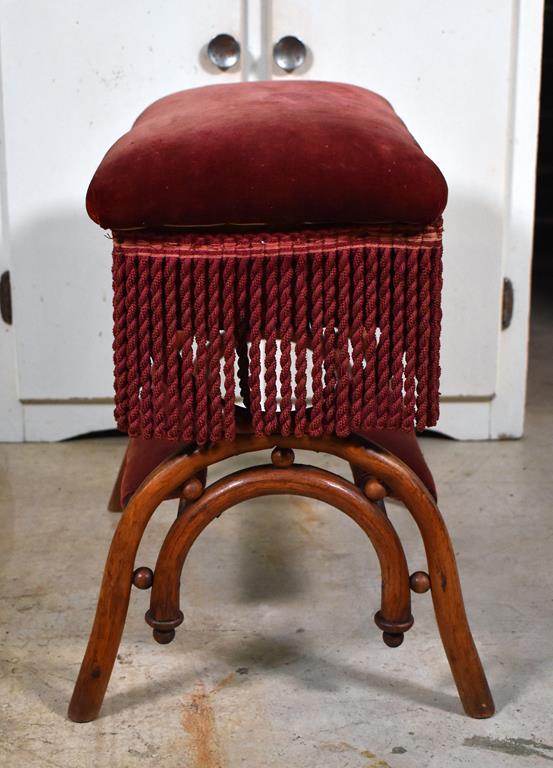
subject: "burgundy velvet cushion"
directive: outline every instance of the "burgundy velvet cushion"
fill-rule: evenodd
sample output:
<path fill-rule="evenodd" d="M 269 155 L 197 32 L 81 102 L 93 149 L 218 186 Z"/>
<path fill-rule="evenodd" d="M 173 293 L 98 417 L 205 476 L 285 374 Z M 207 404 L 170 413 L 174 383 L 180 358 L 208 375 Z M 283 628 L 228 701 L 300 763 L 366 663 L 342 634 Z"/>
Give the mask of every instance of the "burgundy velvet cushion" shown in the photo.
<path fill-rule="evenodd" d="M 161 439 L 147 439 L 139 437 L 129 439 L 126 461 L 121 484 L 121 502 L 124 507 L 133 493 L 147 476 L 151 472 L 164 460 L 185 447 L 184 443 Z M 421 451 L 414 432 L 407 432 L 400 430 L 373 430 L 363 433 L 363 437 L 389 451 L 395 455 L 412 469 L 426 486 L 435 499 L 436 491 L 433 477 Z M 363 472 L 358 470 L 355 474 L 355 480 L 361 484 L 363 480 Z M 180 495 L 180 488 L 174 496 Z"/>
<path fill-rule="evenodd" d="M 90 185 L 87 197 L 87 212 L 101 226 L 109 229 L 254 225 L 285 229 L 314 224 L 431 223 L 441 215 L 447 200 L 447 185 L 437 166 L 426 156 L 388 102 L 376 93 L 351 85 L 311 81 L 269 81 L 210 86 L 179 92 L 156 101 L 139 116 L 132 128 L 107 152 Z"/>

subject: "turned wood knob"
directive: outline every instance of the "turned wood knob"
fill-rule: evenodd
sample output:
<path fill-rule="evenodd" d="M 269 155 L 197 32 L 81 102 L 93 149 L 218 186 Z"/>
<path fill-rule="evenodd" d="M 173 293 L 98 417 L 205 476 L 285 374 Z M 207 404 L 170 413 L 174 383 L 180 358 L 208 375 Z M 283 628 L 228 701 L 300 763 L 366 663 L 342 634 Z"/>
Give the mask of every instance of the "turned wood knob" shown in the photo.
<path fill-rule="evenodd" d="M 156 642 L 160 644 L 168 644 L 174 639 L 175 635 L 175 629 L 163 630 L 153 629 L 153 636 Z"/>
<path fill-rule="evenodd" d="M 271 460 L 274 466 L 281 468 L 285 468 L 292 465 L 295 457 L 293 449 L 275 447 L 271 454 Z"/>
<path fill-rule="evenodd" d="M 181 497 L 188 501 L 194 501 L 198 499 L 203 494 L 204 488 L 203 484 L 200 479 L 196 477 L 193 477 L 187 481 L 183 488 Z"/>
<path fill-rule="evenodd" d="M 423 593 L 427 592 L 430 588 L 430 580 L 429 576 L 426 572 L 420 571 L 415 571 L 410 577 L 410 587 L 413 592 L 418 593 Z"/>
<path fill-rule="evenodd" d="M 404 633 L 397 633 L 383 632 L 383 640 L 386 645 L 390 647 L 399 647 L 403 643 L 404 637 Z"/>
<path fill-rule="evenodd" d="M 384 485 L 379 482 L 376 478 L 369 478 L 366 482 L 364 486 L 364 492 L 368 499 L 372 501 L 377 501 L 381 500 L 385 498 L 387 494 L 387 490 Z"/>
<path fill-rule="evenodd" d="M 153 583 L 153 579 L 154 575 L 152 570 L 148 567 L 139 567 L 134 571 L 132 579 L 132 583 L 139 589 L 144 590 L 151 588 Z"/>

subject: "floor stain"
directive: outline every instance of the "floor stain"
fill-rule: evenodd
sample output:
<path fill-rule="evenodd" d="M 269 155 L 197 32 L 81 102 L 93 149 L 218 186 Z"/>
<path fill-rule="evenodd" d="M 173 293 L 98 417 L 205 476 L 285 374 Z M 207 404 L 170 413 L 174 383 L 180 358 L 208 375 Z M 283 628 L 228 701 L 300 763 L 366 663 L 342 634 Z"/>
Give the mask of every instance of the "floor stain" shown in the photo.
<path fill-rule="evenodd" d="M 210 699 L 210 693 L 206 691 L 203 683 L 198 683 L 186 702 L 183 708 L 182 723 L 190 738 L 194 759 L 193 768 L 222 768 L 223 764 L 219 746 L 212 703 Z"/>
<path fill-rule="evenodd" d="M 384 760 L 378 758 L 375 754 L 368 750 L 360 750 L 354 746 L 344 741 L 338 742 L 322 742 L 319 748 L 336 753 L 350 751 L 357 752 L 360 756 L 369 760 L 370 762 L 365 765 L 364 768 L 391 768 L 391 766 Z"/>
<path fill-rule="evenodd" d="M 296 505 L 300 510 L 305 521 L 309 524 L 314 524 L 323 525 L 324 521 L 318 513 L 312 501 L 300 497 L 296 499 Z"/>
<path fill-rule="evenodd" d="M 473 736 L 464 740 L 463 745 L 465 746 L 486 749 L 511 755 L 526 757 L 533 756 L 537 756 L 549 761 L 553 761 L 553 756 L 544 754 L 542 750 L 553 751 L 553 746 L 540 742 L 535 741 L 531 739 L 515 738 L 495 739 L 483 736 Z"/>
<path fill-rule="evenodd" d="M 313 541 L 316 539 L 316 532 L 315 525 L 322 525 L 323 521 L 315 510 L 311 501 L 301 498 L 295 498 L 295 507 L 301 512 L 301 520 L 297 517 L 293 518 L 293 523 L 303 534 L 308 540 Z"/>
<path fill-rule="evenodd" d="M 323 742 L 319 744 L 320 748 L 326 751 L 334 753 L 340 753 L 350 751 L 357 751 L 355 747 L 348 743 L 343 741 L 338 742 Z"/>
<path fill-rule="evenodd" d="M 220 679 L 210 693 L 215 693 L 230 685 L 234 682 L 236 676 L 236 672 L 231 672 Z"/>

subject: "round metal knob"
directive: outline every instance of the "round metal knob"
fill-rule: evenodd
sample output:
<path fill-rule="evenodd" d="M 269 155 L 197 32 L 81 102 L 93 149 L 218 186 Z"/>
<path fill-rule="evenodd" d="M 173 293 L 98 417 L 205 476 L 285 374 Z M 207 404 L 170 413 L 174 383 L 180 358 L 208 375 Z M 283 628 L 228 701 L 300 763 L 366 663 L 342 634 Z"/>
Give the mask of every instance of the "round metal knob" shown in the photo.
<path fill-rule="evenodd" d="M 274 45 L 273 52 L 273 57 L 275 62 L 278 67 L 287 72 L 291 72 L 302 66 L 306 59 L 307 51 L 305 44 L 300 40 L 294 36 L 284 36 Z"/>
<path fill-rule="evenodd" d="M 228 34 L 219 34 L 208 43 L 207 50 L 209 61 L 221 70 L 225 71 L 236 65 L 240 59 L 241 48 L 239 43 L 235 38 Z"/>

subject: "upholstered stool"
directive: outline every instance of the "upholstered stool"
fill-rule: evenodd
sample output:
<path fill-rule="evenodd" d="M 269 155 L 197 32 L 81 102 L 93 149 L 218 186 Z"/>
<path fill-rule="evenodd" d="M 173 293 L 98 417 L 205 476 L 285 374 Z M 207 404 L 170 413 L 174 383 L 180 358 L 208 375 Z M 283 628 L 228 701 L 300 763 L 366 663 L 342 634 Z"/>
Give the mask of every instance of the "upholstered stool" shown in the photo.
<path fill-rule="evenodd" d="M 132 586 L 153 591 L 146 618 L 158 643 L 170 642 L 183 618 L 179 605 L 180 574 L 190 546 L 209 522 L 236 503 L 267 494 L 296 494 L 326 501 L 353 518 L 369 537 L 378 555 L 382 576 L 382 603 L 374 618 L 388 646 L 398 646 L 412 623 L 410 593 L 431 591 L 439 629 L 464 709 L 472 717 L 489 717 L 494 706 L 466 618 L 452 545 L 436 503 L 435 485 L 414 434 L 438 419 L 441 267 L 441 218 L 448 191 L 438 167 L 425 155 L 386 100 L 366 90 L 343 84 L 286 81 L 214 86 L 177 93 L 152 104 L 107 154 L 90 184 L 86 205 L 93 220 L 113 232 L 115 416 L 118 427 L 131 437 L 109 507 L 124 510 L 108 555 L 94 624 L 68 713 L 76 722 L 94 719 L 100 710 L 121 639 Z M 427 569 L 409 573 L 403 548 L 383 506 L 387 495 L 400 500 L 414 517 L 426 547 Z M 179 497 L 178 513 L 162 545 L 155 568 L 137 567 L 135 556 L 148 521 L 162 500 Z M 235 473 L 207 486 L 207 467 L 223 459 L 252 451 L 271 451 L 271 463 Z M 294 448 L 326 452 L 345 460 L 353 471 L 354 483 L 316 467 L 295 465 Z"/>

